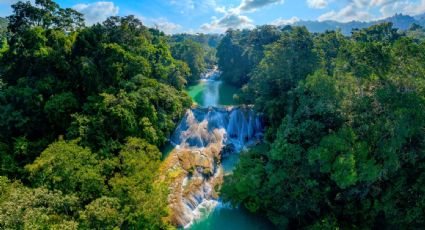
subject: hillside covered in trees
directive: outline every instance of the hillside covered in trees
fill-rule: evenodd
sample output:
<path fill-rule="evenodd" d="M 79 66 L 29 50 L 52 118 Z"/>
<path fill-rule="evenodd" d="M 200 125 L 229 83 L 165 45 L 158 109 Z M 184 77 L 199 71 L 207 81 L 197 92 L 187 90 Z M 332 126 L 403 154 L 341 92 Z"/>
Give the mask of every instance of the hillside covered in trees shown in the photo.
<path fill-rule="evenodd" d="M 1 37 L 4 42 L 0 53 L 0 229 L 111 229 L 115 228 L 132 229 L 165 229 L 170 227 L 167 220 L 167 188 L 156 182 L 161 153 L 158 149 L 162 147 L 185 111 L 191 104 L 191 100 L 183 91 L 191 71 L 186 63 L 173 58 L 168 42 L 169 38 L 159 31 L 147 28 L 136 17 L 112 17 L 101 23 L 86 28 L 81 14 L 72 9 L 63 9 L 53 1 L 36 1 L 36 5 L 20 2 L 13 5 L 14 13 L 8 17 L 8 37 Z"/>
<path fill-rule="evenodd" d="M 340 22 L 331 20 L 319 21 L 305 21 L 301 20 L 293 23 L 292 26 L 306 27 L 310 32 L 315 33 L 323 33 L 327 31 L 333 31 L 340 30 L 343 35 L 350 36 L 353 29 L 362 29 L 370 27 L 374 25 L 385 23 L 392 23 L 394 28 L 400 30 L 407 30 L 414 24 L 425 26 L 424 14 L 420 15 L 414 16 L 400 14 L 396 14 L 393 16 L 378 20 L 367 21 L 360 21 Z"/>
<path fill-rule="evenodd" d="M 217 53 L 223 80 L 241 86 L 244 92 L 236 96 L 242 103 L 255 105 L 255 109 L 265 118 L 267 125 L 264 143 L 255 147 L 243 154 L 233 175 L 226 177 L 222 190 L 223 199 L 235 205 L 242 205 L 252 212 L 263 213 L 280 229 L 419 229 L 425 225 L 424 209 L 425 173 L 425 41 L 412 38 L 393 28 L 391 23 L 384 23 L 365 29 L 355 30 L 349 38 L 338 32 L 312 34 L 303 27 L 286 27 L 282 30 L 272 26 L 263 26 L 250 31 L 229 30 L 219 45 Z M 423 30 L 418 25 L 412 31 Z"/>
<path fill-rule="evenodd" d="M 32 2 L 18 2 L 12 5 L 13 14 L 6 18 L 0 18 L 0 229 L 175 229 L 170 206 L 170 185 L 182 191 L 172 202 L 185 204 L 202 203 L 198 193 L 185 203 L 182 198 L 191 192 L 184 187 L 197 186 L 220 173 L 216 182 L 199 190 L 213 192 L 216 199 L 266 217 L 278 229 L 421 229 L 425 224 L 425 40 L 424 18 L 397 15 L 387 20 L 359 26 L 348 23 L 355 30 L 309 31 L 309 25 L 279 26 L 266 25 L 244 30 L 230 29 L 224 34 L 181 34 L 167 35 L 157 29 L 149 28 L 135 16 L 113 16 L 100 23 L 87 26 L 82 13 L 70 8 L 63 8 L 51 0 L 36 0 Z M 187 86 L 196 84 L 208 69 L 214 69 L 217 64 L 221 73 L 219 80 L 211 82 L 213 94 L 218 95 L 223 82 L 236 88 L 234 98 L 241 106 L 197 108 L 197 113 L 190 113 L 193 103 L 187 92 Z M 164 166 L 162 151 L 183 116 L 188 122 L 180 123 L 180 134 L 189 145 L 193 142 L 200 151 L 191 149 L 168 161 L 177 164 Z M 221 171 L 221 155 L 231 155 L 236 147 L 225 144 L 226 134 L 250 147 L 241 153 L 235 169 L 225 173 Z M 203 153 L 205 139 L 214 144 L 208 156 Z M 195 207 L 177 206 L 191 213 Z M 179 176 L 183 183 L 168 183 Z M 231 132 L 227 133 L 224 127 L 231 121 Z"/>
<path fill-rule="evenodd" d="M 200 79 L 202 74 L 209 70 L 213 69 L 216 65 L 217 62 L 216 57 L 216 48 L 222 36 L 221 35 L 207 34 L 198 34 L 194 35 L 188 34 L 178 34 L 171 36 L 169 42 L 171 47 L 171 51 L 174 58 L 178 60 L 181 60 L 187 63 L 191 71 L 191 74 L 188 78 L 188 84 L 194 84 Z"/>

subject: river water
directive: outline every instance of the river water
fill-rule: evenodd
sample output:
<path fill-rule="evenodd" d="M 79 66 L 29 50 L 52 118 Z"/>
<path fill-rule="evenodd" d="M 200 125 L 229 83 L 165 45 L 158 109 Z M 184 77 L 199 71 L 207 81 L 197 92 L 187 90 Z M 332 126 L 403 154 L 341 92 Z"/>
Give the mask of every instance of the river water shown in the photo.
<path fill-rule="evenodd" d="M 198 211 L 201 213 L 200 218 L 196 220 L 190 225 L 189 229 L 193 230 L 226 229 L 236 230 L 240 229 L 247 230 L 261 230 L 274 229 L 273 225 L 265 218 L 261 216 L 252 214 L 241 208 L 233 208 L 228 205 L 218 201 L 218 203 L 212 211 L 210 209 L 200 210 Z M 238 89 L 219 80 L 217 80 L 218 72 L 211 72 L 206 79 L 202 79 L 196 85 L 188 87 L 187 92 L 198 106 L 205 108 L 214 108 L 235 105 L 233 95 L 238 92 Z M 239 158 L 239 153 L 235 153 L 231 154 L 222 160 L 222 166 L 225 173 L 231 173 Z"/>
<path fill-rule="evenodd" d="M 195 85 L 188 87 L 187 91 L 196 104 L 203 107 L 215 106 L 224 106 L 235 105 L 235 101 L 232 96 L 240 91 L 237 88 L 218 80 L 210 79 L 202 79 Z"/>

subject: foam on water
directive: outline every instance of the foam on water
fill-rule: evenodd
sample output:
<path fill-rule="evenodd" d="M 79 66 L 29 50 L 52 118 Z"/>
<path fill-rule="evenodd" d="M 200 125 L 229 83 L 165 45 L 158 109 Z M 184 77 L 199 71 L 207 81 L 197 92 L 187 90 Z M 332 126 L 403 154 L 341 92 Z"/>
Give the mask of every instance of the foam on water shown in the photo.
<path fill-rule="evenodd" d="M 173 211 L 176 215 L 177 224 L 186 228 L 190 227 L 196 221 L 203 218 L 213 212 L 216 207 L 224 207 L 215 195 L 214 187 L 223 175 L 228 172 L 234 163 L 227 165 L 225 172 L 221 164 L 225 154 L 232 154 L 232 161 L 235 161 L 233 154 L 236 154 L 249 145 L 259 140 L 263 134 L 263 128 L 261 120 L 249 106 L 237 107 L 229 106 L 225 107 L 220 105 L 220 87 L 222 82 L 217 80 L 219 73 L 217 68 L 209 73 L 205 74 L 202 81 L 207 84 L 202 93 L 205 106 L 191 109 L 188 110 L 183 118 L 170 138 L 170 142 L 176 146 L 174 154 L 178 158 L 183 153 L 191 152 L 190 159 L 201 162 L 211 162 L 207 164 L 212 166 L 212 172 L 204 173 L 203 168 L 199 167 L 192 173 L 187 173 L 186 177 L 181 180 L 181 186 L 176 190 L 179 198 L 174 195 L 173 200 L 179 201 L 173 205 Z M 191 185 L 191 181 L 196 181 L 199 186 L 183 194 L 181 191 L 188 191 L 184 188 Z M 217 160 L 215 155 L 207 154 L 205 152 L 211 152 L 215 149 L 220 152 L 220 156 Z M 205 157 L 209 158 L 204 161 Z"/>
<path fill-rule="evenodd" d="M 199 108 L 188 110 L 185 116 L 179 124 L 171 138 L 171 141 L 176 145 L 186 147 L 196 147 L 200 148 L 208 146 L 211 143 L 216 143 L 217 140 L 223 140 L 225 145 L 233 145 L 236 151 L 240 151 L 244 146 L 261 137 L 263 129 L 260 118 L 249 107 L 245 108 L 239 107 L 217 108 L 209 107 L 211 108 Z M 217 138 L 218 134 L 222 138 Z"/>

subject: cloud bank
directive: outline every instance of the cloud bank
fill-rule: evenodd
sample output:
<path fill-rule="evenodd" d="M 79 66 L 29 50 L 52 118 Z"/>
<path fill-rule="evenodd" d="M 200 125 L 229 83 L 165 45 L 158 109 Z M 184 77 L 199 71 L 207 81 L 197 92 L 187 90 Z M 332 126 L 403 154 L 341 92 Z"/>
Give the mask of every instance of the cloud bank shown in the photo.
<path fill-rule="evenodd" d="M 224 6 L 216 6 L 215 9 L 216 12 L 223 14 L 221 18 L 213 17 L 211 22 L 203 24 L 201 27 L 202 30 L 208 32 L 223 32 L 226 30 L 231 28 L 235 29 L 254 28 L 254 21 L 244 14 L 254 12 L 259 10 L 265 7 L 276 4 L 283 4 L 285 0 L 242 0 L 238 7 L 228 9 Z"/>
<path fill-rule="evenodd" d="M 119 11 L 119 7 L 115 6 L 113 2 L 93 2 L 95 3 L 85 4 L 78 4 L 72 7 L 83 14 L 87 24 L 90 25 L 100 22 L 102 22 L 111 16 L 115 16 L 117 15 Z"/>
<path fill-rule="evenodd" d="M 281 4 L 285 1 L 283 0 L 242 0 L 242 1 L 239 7 L 237 8 L 241 11 L 245 11 L 250 12 L 255 11 L 264 7 L 274 4 Z"/>
<path fill-rule="evenodd" d="M 400 13 L 414 16 L 425 12 L 425 0 L 351 0 L 345 6 L 338 10 L 332 10 L 325 13 L 318 17 L 319 21 L 329 20 L 333 20 L 341 22 L 347 22 L 355 20 L 360 21 L 368 21 L 380 19 L 392 16 L 397 13 Z M 319 0 L 307 0 L 307 3 L 315 1 L 321 1 Z M 378 15 L 370 12 L 378 11 L 380 14 Z"/>

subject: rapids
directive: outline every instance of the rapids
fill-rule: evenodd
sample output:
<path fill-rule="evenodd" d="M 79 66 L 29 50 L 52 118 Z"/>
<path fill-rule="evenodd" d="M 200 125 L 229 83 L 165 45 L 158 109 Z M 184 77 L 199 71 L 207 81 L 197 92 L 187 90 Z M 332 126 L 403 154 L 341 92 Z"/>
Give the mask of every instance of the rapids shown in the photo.
<path fill-rule="evenodd" d="M 249 106 L 224 106 L 219 103 L 220 86 L 221 82 L 217 80 L 219 73 L 216 69 L 206 74 L 203 80 L 208 82 L 208 86 L 198 93 L 202 94 L 203 102 L 188 110 L 169 140 L 175 147 L 164 161 L 162 169 L 162 179 L 169 184 L 170 192 L 168 200 L 171 213 L 170 218 L 172 223 L 179 227 L 188 228 L 215 210 L 221 210 L 225 205 L 220 202 L 218 191 L 223 181 L 224 174 L 230 172 L 231 168 L 223 169 L 223 161 L 236 155 L 247 146 L 255 143 L 261 139 L 263 131 L 261 120 Z"/>
<path fill-rule="evenodd" d="M 262 127 L 260 118 L 255 115 L 251 108 L 233 107 L 217 108 L 211 107 L 209 108 L 197 108 L 189 110 L 177 128 L 171 139 L 173 144 L 180 147 L 191 148 L 202 148 L 206 147 L 211 143 L 216 143 L 220 140 L 223 141 L 224 145 L 233 147 L 235 151 L 240 151 L 247 144 L 260 138 L 262 133 Z M 214 133 L 220 133 L 221 136 L 218 140 Z"/>

